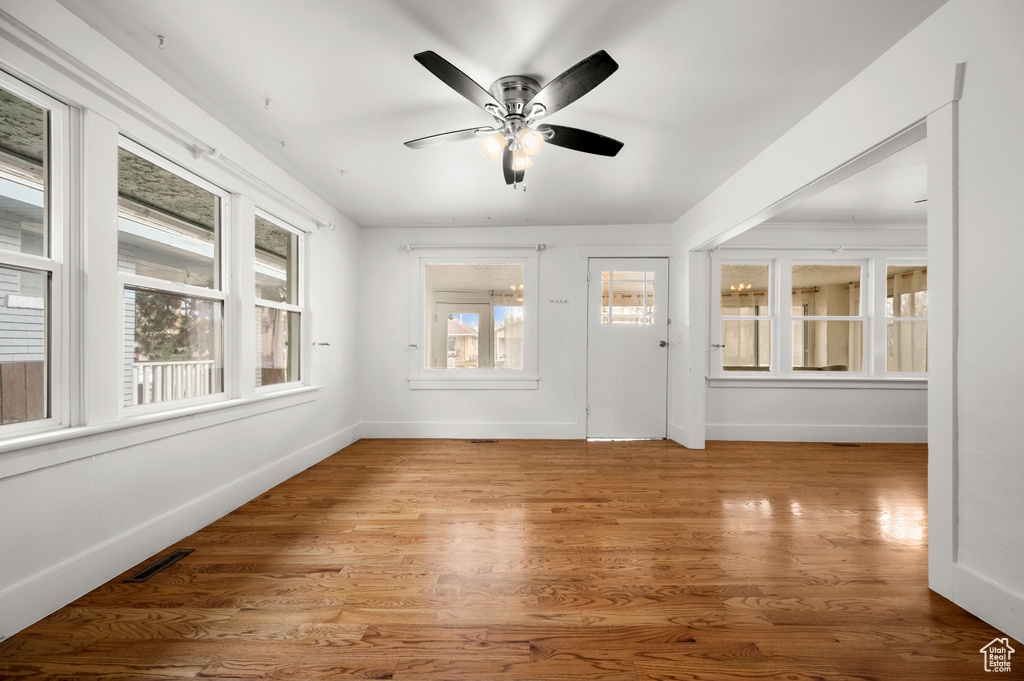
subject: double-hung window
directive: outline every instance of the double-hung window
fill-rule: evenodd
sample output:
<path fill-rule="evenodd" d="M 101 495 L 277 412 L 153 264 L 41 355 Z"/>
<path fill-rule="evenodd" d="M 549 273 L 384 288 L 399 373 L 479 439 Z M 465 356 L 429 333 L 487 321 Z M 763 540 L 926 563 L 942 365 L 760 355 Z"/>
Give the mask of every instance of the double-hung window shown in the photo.
<path fill-rule="evenodd" d="M 761 263 L 723 264 L 720 271 L 720 290 L 721 343 L 717 343 L 722 351 L 722 370 L 727 371 L 769 371 L 772 365 L 771 357 L 772 308 L 770 302 L 774 303 L 769 284 L 769 265 Z"/>
<path fill-rule="evenodd" d="M 826 371 L 859 372 L 863 370 L 864 350 L 865 316 L 861 314 L 861 290 L 862 264 L 826 264 L 809 262 L 791 265 L 792 365 L 794 371 Z"/>
<path fill-rule="evenodd" d="M 69 360 L 66 337 L 67 311 L 64 306 L 65 292 L 66 233 L 65 194 L 67 183 L 66 142 L 68 109 L 60 103 L 0 73 L 0 428 L 5 435 L 66 423 L 69 405 L 65 379 Z"/>
<path fill-rule="evenodd" d="M 180 400 L 209 399 L 224 392 L 225 305 L 226 300 L 222 226 L 225 221 L 226 196 L 223 191 L 137 145 L 124 139 L 118 151 L 118 266 L 122 287 L 124 314 L 124 358 L 123 403 L 126 408 Z"/>
<path fill-rule="evenodd" d="M 855 260 L 834 258 L 798 259 L 781 255 L 760 261 L 720 258 L 713 259 L 712 288 L 717 303 L 712 309 L 711 343 L 712 349 L 711 376 L 817 379 L 826 377 L 899 378 L 922 377 L 927 370 L 927 270 L 923 259 L 876 256 Z"/>
<path fill-rule="evenodd" d="M 248 196 L 240 185 L 233 194 L 210 181 L 230 177 L 211 164 L 208 180 L 120 133 L 114 122 L 96 120 L 0 71 L 0 437 L 5 448 L 78 437 L 80 426 L 116 427 L 119 417 L 150 419 L 225 406 L 283 387 L 298 388 L 308 381 L 308 315 L 304 231 L 256 207 L 258 200 L 300 222 L 304 218 L 266 196 Z M 493 367 L 523 366 L 522 302 L 508 302 L 494 308 L 487 361 Z M 91 150 L 75 168 L 75 150 L 88 141 Z M 502 299 L 522 301 L 522 284 Z M 307 390 L 284 390 L 279 397 Z"/>
<path fill-rule="evenodd" d="M 255 297 L 256 367 L 255 384 L 257 388 L 281 384 L 295 383 L 301 380 L 301 335 L 304 292 L 300 282 L 300 260 L 303 238 L 300 233 L 267 214 L 257 211 L 254 222 L 255 236 Z"/>

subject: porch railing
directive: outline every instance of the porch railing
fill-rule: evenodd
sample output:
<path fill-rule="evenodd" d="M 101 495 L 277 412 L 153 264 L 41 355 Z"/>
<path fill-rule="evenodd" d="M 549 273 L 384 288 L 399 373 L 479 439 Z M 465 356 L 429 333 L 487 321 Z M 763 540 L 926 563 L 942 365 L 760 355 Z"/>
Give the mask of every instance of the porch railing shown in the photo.
<path fill-rule="evenodd" d="M 141 362 L 133 364 L 134 404 L 146 404 L 211 394 L 214 383 L 215 360 L 197 360 L 177 362 Z"/>

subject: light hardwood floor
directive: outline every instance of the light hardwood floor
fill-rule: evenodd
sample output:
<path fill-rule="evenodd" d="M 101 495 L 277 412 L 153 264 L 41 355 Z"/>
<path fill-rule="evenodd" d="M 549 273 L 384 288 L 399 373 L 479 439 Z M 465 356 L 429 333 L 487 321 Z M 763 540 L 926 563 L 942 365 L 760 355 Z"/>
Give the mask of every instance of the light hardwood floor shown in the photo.
<path fill-rule="evenodd" d="M 919 445 L 857 445 L 712 442 L 701 452 L 666 442 L 503 441 L 492 445 L 450 440 L 362 440 L 176 544 L 196 551 L 143 584 L 122 583 L 132 569 L 0 645 L 0 679 L 322 679 L 383 678 L 397 681 L 510 679 L 528 681 L 699 679 L 890 679 L 898 681 L 985 678 L 979 649 L 1000 633 L 926 588 L 926 447 Z"/>

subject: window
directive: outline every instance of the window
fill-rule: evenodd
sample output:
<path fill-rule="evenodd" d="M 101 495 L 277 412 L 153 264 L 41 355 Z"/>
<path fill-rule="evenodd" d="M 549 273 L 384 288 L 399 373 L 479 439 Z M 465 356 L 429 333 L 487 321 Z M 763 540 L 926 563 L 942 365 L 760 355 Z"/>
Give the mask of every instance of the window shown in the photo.
<path fill-rule="evenodd" d="M 240 409 L 220 409 L 252 400 L 258 410 L 315 399 L 315 386 L 305 387 L 309 321 L 302 276 L 303 225 L 314 215 L 283 195 L 268 195 L 255 177 L 240 176 L 215 158 L 197 165 L 211 180 L 189 173 L 190 161 L 177 163 L 123 136 L 116 120 L 93 118 L 0 71 L 0 446 L 4 451 L 79 438 L 86 435 L 208 410 L 219 414 L 201 419 L 206 424 L 236 419 Z M 131 117 L 132 134 L 151 137 L 184 154 L 167 127 Z M 291 217 L 290 225 L 256 209 L 257 201 Z M 501 352 L 515 344 L 513 322 L 503 329 Z M 153 433 L 144 428 L 128 439 L 146 441 Z M 212 183 L 215 177 L 234 190 L 234 195 Z M 93 450 L 87 446 L 74 450 L 74 458 Z M 280 393 L 254 395 L 290 385 Z"/>
<path fill-rule="evenodd" d="M 928 323 L 927 268 L 919 266 L 889 265 L 887 269 L 886 298 L 886 372 L 927 372 L 927 335 Z"/>
<path fill-rule="evenodd" d="M 504 264 L 426 264 L 425 269 L 425 285 L 427 292 L 427 335 L 428 340 L 427 369 L 523 369 L 523 332 L 524 266 L 519 263 Z"/>
<path fill-rule="evenodd" d="M 761 264 L 722 265 L 720 285 L 721 295 L 721 336 L 723 371 L 769 371 L 771 364 L 771 309 L 769 305 L 769 266 Z"/>
<path fill-rule="evenodd" d="M 909 258 L 899 265 L 882 255 L 857 261 L 825 258 L 800 260 L 777 256 L 761 262 L 715 259 L 711 272 L 720 303 L 713 308 L 712 345 L 721 355 L 712 365 L 712 374 L 718 376 L 757 372 L 753 375 L 799 378 L 850 376 L 869 377 L 923 374 L 927 369 L 927 271 L 922 261 Z"/>
<path fill-rule="evenodd" d="M 295 231 L 282 225 L 268 215 L 257 213 L 254 220 L 255 240 L 254 264 L 255 268 L 256 374 L 254 384 L 258 387 L 296 382 L 300 380 L 302 310 L 299 271 L 302 237 Z"/>
<path fill-rule="evenodd" d="M 5 434 L 60 424 L 65 410 L 66 391 L 61 381 L 64 315 L 62 295 L 65 255 L 63 200 L 66 167 L 63 162 L 65 107 L 13 79 L 0 75 L 0 426 Z"/>
<path fill-rule="evenodd" d="M 410 330 L 410 365 L 409 388 L 415 389 L 536 389 L 538 385 L 537 370 L 537 277 L 539 254 L 522 252 L 528 249 L 539 253 L 543 246 L 463 247 L 459 249 L 439 247 L 409 246 L 412 279 L 413 313 Z"/>
<path fill-rule="evenodd" d="M 602 274 L 602 300 L 601 325 L 641 325 L 654 323 L 654 297 L 655 272 L 605 271 Z"/>
<path fill-rule="evenodd" d="M 127 407 L 215 395 L 224 392 L 224 336 L 225 298 L 221 246 L 224 200 L 222 192 L 133 143 L 124 141 L 118 151 L 118 267 L 123 287 L 125 352 L 123 404 Z"/>
<path fill-rule="evenodd" d="M 861 372 L 863 364 L 864 317 L 860 315 L 861 265 L 833 265 L 815 264 L 792 265 L 792 308 L 793 350 L 792 365 L 795 371 L 846 371 Z"/>

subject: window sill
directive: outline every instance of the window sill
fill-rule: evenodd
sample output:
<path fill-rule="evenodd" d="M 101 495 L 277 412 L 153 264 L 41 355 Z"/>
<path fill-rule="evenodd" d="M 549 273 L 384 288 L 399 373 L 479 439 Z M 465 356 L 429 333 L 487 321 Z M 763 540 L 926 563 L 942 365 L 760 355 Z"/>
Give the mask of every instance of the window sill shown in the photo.
<path fill-rule="evenodd" d="M 735 376 L 711 377 L 706 379 L 708 387 L 715 388 L 805 388 L 894 389 L 919 390 L 928 389 L 928 377 L 892 377 L 884 378 L 861 376 L 842 377 L 831 375 L 812 378 L 808 377 L 752 376 Z"/>
<path fill-rule="evenodd" d="M 322 386 L 304 386 L 289 390 L 281 390 L 249 397 L 190 406 L 173 410 L 130 416 L 114 422 L 92 426 L 62 427 L 12 438 L 0 443 L 0 479 L 96 455 L 110 450 L 134 446 L 182 433 L 201 429 L 314 401 Z M 52 447 L 53 444 L 77 439 L 74 447 Z"/>
<path fill-rule="evenodd" d="M 412 376 L 408 378 L 409 390 L 534 390 L 538 388 L 540 378 L 536 376 L 499 376 L 492 374 L 482 375 L 424 376 Z"/>

